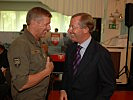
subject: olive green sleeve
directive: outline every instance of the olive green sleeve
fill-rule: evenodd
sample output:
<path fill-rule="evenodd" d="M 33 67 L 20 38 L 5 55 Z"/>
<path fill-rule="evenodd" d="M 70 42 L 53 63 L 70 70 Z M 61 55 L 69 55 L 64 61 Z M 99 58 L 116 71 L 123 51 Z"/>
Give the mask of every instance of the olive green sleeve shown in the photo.
<path fill-rule="evenodd" d="M 25 83 L 26 85 L 26 83 L 28 79 L 29 72 L 30 62 L 28 58 L 29 58 L 30 50 L 29 46 L 27 42 L 23 40 L 19 40 L 15 42 L 14 42 L 9 49 L 8 54 L 8 58 L 11 70 L 12 79 L 12 83 L 17 90 L 19 90 Z"/>

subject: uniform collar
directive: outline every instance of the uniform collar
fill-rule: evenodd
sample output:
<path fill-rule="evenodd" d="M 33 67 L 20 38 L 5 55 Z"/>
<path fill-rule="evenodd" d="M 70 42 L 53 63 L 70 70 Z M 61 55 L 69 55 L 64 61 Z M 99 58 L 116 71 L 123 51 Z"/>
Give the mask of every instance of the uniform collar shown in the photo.
<path fill-rule="evenodd" d="M 24 34 L 32 44 L 35 44 L 40 47 L 40 41 L 37 41 L 34 37 L 31 32 L 29 32 L 26 28 L 24 31 Z"/>

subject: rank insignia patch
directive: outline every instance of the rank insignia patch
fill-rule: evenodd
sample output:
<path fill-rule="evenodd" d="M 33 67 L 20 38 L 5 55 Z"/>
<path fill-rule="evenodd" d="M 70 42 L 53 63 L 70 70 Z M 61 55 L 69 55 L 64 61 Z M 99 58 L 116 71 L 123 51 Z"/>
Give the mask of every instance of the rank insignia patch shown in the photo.
<path fill-rule="evenodd" d="M 21 63 L 21 62 L 20 58 L 14 58 L 14 65 L 17 67 L 19 67 Z"/>

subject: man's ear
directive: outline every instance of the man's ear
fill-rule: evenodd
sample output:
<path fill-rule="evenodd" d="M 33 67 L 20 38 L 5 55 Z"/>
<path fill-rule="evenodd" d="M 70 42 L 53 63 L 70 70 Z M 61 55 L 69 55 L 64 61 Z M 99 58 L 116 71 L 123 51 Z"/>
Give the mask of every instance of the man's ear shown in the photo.
<path fill-rule="evenodd" d="M 84 33 L 88 33 L 89 32 L 89 28 L 87 27 L 86 27 L 83 29 Z"/>

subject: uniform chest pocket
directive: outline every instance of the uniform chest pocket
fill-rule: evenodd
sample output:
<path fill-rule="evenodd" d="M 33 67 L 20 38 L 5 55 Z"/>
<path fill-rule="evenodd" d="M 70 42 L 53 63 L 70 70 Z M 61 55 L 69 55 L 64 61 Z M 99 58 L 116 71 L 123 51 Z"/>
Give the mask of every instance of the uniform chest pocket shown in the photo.
<path fill-rule="evenodd" d="M 32 53 L 31 56 L 31 62 L 30 63 L 32 67 L 32 70 L 36 69 L 40 69 L 43 65 L 44 67 L 44 60 L 43 55 L 39 52 L 34 52 L 36 53 Z"/>

